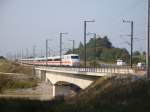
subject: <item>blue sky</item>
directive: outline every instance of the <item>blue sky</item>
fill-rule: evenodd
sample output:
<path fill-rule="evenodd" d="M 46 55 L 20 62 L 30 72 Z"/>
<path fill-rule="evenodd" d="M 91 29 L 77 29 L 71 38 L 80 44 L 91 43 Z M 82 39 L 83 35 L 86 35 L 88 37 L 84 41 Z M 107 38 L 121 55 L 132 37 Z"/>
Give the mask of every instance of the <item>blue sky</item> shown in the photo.
<path fill-rule="evenodd" d="M 59 40 L 59 32 L 68 32 L 69 34 L 63 37 L 63 48 L 71 48 L 71 42 L 67 41 L 70 39 L 74 39 L 76 43 L 76 48 L 81 40 L 83 43 L 83 21 L 86 20 L 95 19 L 95 23 L 87 23 L 87 32 L 94 32 L 101 36 L 107 35 L 108 37 L 115 47 L 118 47 L 130 49 L 129 45 L 126 43 L 130 42 L 130 37 L 124 35 L 130 35 L 130 24 L 122 23 L 122 19 L 133 20 L 134 22 L 134 35 L 136 39 L 134 41 L 134 50 L 138 50 L 142 51 L 145 50 L 145 42 L 147 26 L 147 0 L 0 0 L 0 56 L 8 53 L 17 54 L 21 49 L 25 50 L 27 47 L 31 53 L 32 51 L 32 46 L 36 44 L 36 52 L 40 53 L 42 49 L 44 53 L 45 39 L 50 37 L 49 46 L 53 52 L 58 52 Z M 90 36 L 87 37 L 89 40 Z"/>

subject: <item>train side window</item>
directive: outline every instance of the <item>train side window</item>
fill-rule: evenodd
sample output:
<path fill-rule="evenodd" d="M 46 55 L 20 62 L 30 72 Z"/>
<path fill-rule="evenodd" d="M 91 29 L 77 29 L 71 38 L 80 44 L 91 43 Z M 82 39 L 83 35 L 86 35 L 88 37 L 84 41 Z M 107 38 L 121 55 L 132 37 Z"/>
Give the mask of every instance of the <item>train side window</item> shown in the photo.
<path fill-rule="evenodd" d="M 71 59 L 79 59 L 79 56 L 71 56 Z"/>
<path fill-rule="evenodd" d="M 55 61 L 60 61 L 60 58 L 56 59 L 53 60 Z"/>

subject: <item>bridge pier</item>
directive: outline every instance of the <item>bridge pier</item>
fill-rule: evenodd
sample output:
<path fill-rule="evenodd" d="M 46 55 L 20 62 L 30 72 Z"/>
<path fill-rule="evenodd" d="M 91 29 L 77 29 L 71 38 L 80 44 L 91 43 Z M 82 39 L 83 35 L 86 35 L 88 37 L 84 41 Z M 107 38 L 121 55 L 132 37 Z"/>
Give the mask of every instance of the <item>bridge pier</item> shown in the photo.
<path fill-rule="evenodd" d="M 40 79 L 41 79 L 41 70 L 37 69 L 35 69 L 35 72 L 34 72 L 36 76 Z"/>
<path fill-rule="evenodd" d="M 56 95 L 55 90 L 55 84 L 52 84 L 52 96 L 54 99 Z"/>
<path fill-rule="evenodd" d="M 45 82 L 46 80 L 46 71 L 45 70 L 41 70 L 41 80 Z"/>
<path fill-rule="evenodd" d="M 55 88 L 56 88 L 54 83 L 52 83 L 47 77 L 45 81 L 45 82 L 52 86 L 52 96 L 54 99 L 56 95 L 56 91 L 55 93 L 56 90 Z"/>
<path fill-rule="evenodd" d="M 42 70 L 36 69 L 35 72 L 38 78 L 42 80 L 41 81 L 48 83 L 51 85 L 52 85 L 52 97 L 55 98 L 56 94 L 55 90 L 56 91 L 55 87 L 56 88 L 54 83 L 51 82 L 46 76 L 46 70 Z"/>

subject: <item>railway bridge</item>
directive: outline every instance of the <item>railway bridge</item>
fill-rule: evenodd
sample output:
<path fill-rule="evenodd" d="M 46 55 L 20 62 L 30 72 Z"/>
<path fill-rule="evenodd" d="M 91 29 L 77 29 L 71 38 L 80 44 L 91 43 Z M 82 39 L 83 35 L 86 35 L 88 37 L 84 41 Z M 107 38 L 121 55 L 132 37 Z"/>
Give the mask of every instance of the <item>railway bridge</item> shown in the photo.
<path fill-rule="evenodd" d="M 56 83 L 61 81 L 70 83 L 76 85 L 82 89 L 85 89 L 87 87 L 94 81 L 98 78 L 101 77 L 106 76 L 111 77 L 109 76 L 119 75 L 123 75 L 134 74 L 134 71 L 131 69 L 127 67 L 113 67 L 109 68 L 104 67 L 100 68 L 77 68 L 55 67 L 35 67 L 35 72 L 36 74 L 41 80 L 51 84 L 53 87 L 53 97 L 55 97 L 55 85 Z"/>

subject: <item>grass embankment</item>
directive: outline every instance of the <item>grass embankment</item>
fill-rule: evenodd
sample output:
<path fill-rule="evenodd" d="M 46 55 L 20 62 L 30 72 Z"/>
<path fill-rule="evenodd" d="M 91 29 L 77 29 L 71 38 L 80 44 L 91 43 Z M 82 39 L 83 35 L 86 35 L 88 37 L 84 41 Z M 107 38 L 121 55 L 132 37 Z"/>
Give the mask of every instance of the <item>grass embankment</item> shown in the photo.
<path fill-rule="evenodd" d="M 12 111 L 19 112 L 26 112 L 24 111 L 33 112 L 149 112 L 150 110 L 150 81 L 143 79 L 134 80 L 131 78 L 122 78 L 124 79 L 116 78 L 101 78 L 93 83 L 91 86 L 84 90 L 74 97 L 65 101 L 54 101 L 46 102 L 31 100 L 8 99 L 4 99 L 0 100 L 0 105 L 3 105 L 0 107 L 0 111 L 6 112 L 6 109 L 8 112 L 8 106 Z"/>
<path fill-rule="evenodd" d="M 23 66 L 11 61 L 9 61 L 5 59 L 0 59 L 0 72 L 3 72 L 0 75 L 0 92 L 1 94 L 4 90 L 9 89 L 16 89 L 20 88 L 22 89 L 27 88 L 31 88 L 36 86 L 37 85 L 37 81 L 34 78 L 34 76 L 32 79 L 33 71 L 31 67 L 27 67 Z M 23 75 L 19 75 L 11 74 L 13 75 L 9 74 L 10 75 L 6 74 L 3 74 L 6 73 L 10 73 L 25 74 Z"/>
<path fill-rule="evenodd" d="M 70 112 L 68 111 L 75 112 L 149 112 L 150 110 L 150 81 L 145 80 L 143 79 L 139 79 L 135 81 L 131 78 L 122 78 L 124 79 L 112 78 L 107 79 L 103 78 L 105 79 L 99 79 L 88 88 L 73 98 L 69 100 L 58 108 L 56 108 L 57 111 L 62 110 L 61 112 Z"/>
<path fill-rule="evenodd" d="M 24 78 L 19 78 L 20 76 L 17 76 L 18 77 L 17 79 L 16 76 L 12 76 L 13 75 L 0 74 L 0 93 L 3 93 L 4 90 L 11 89 L 19 89 L 32 88 L 36 86 L 37 86 L 37 80 L 33 78 L 26 78 L 24 75 Z"/>
<path fill-rule="evenodd" d="M 0 59 L 0 72 L 9 73 L 14 73 L 25 74 L 29 74 L 27 75 L 33 74 L 33 71 L 31 67 L 22 66 L 14 62 L 6 60 L 7 59 Z"/>

